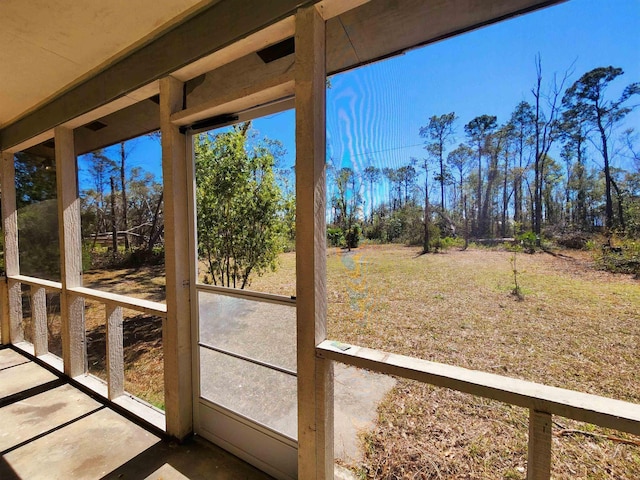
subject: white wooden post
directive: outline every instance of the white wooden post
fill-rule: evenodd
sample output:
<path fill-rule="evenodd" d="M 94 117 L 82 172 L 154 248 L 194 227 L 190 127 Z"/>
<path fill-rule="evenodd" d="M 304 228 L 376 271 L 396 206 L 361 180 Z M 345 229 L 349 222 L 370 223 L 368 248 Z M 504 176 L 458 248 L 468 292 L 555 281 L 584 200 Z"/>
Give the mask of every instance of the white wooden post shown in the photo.
<path fill-rule="evenodd" d="M 32 317 L 32 337 L 34 348 L 34 352 L 35 356 L 40 356 L 48 353 L 47 332 L 47 321 L 46 298 L 45 288 L 36 286 L 30 286 Z"/>
<path fill-rule="evenodd" d="M 163 324 L 163 341 L 166 423 L 167 433 L 179 439 L 186 437 L 193 429 L 193 413 L 190 287 L 189 282 L 190 274 L 189 239 L 188 182 L 192 182 L 193 178 L 187 178 L 187 161 L 185 137 L 171 122 L 170 115 L 181 110 L 183 105 L 183 83 L 172 77 L 167 77 L 160 80 L 160 118 L 162 142 L 162 160 L 164 191 L 165 251 L 167 316 Z"/>
<path fill-rule="evenodd" d="M 61 312 L 61 331 L 64 372 L 72 378 L 85 373 L 86 344 L 85 340 L 84 299 L 67 291 L 67 289 L 82 286 L 82 257 L 80 203 L 77 187 L 77 170 L 74 146 L 73 130 L 63 127 L 57 127 L 54 131 L 59 232 L 59 239 L 62 289 L 60 294 Z"/>
<path fill-rule="evenodd" d="M 111 401 L 120 396 L 124 393 L 124 361 L 123 338 L 123 311 L 122 307 L 108 303 L 105 305 L 106 315 L 106 367 L 108 390 L 108 397 Z"/>
<path fill-rule="evenodd" d="M 295 48 L 296 166 L 296 241 L 297 331 L 298 407 L 298 479 L 333 479 L 333 364 L 329 361 L 316 357 L 315 346 L 326 339 L 326 227 L 325 214 L 326 194 L 325 159 L 326 155 L 325 134 L 325 97 L 326 79 L 325 56 L 325 23 L 316 7 L 300 8 L 296 16 Z"/>
<path fill-rule="evenodd" d="M 17 220 L 14 155 L 10 152 L 2 152 L 2 177 L 1 181 L 2 211 L 5 243 L 4 248 L 6 276 L 19 275 L 18 227 Z M 9 343 L 18 343 L 24 340 L 24 335 L 22 317 L 22 297 L 21 286 L 20 282 L 8 281 L 8 303 Z"/>
<path fill-rule="evenodd" d="M 529 424 L 528 458 L 527 471 L 527 480 L 549 480 L 551 473 L 551 457 L 552 435 L 552 418 L 551 414 L 530 409 Z"/>

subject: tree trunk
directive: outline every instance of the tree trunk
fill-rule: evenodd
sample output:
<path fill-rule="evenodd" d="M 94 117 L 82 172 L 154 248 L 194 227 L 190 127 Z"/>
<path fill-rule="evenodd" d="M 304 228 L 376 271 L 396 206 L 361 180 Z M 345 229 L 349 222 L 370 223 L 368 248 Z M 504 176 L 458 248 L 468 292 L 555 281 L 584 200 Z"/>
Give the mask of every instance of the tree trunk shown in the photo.
<path fill-rule="evenodd" d="M 122 198 L 122 211 L 124 230 L 124 237 L 125 251 L 130 251 L 129 237 L 128 232 L 128 215 L 127 206 L 126 183 L 126 174 L 125 161 L 126 157 L 125 152 L 125 143 L 121 141 L 120 146 L 120 175 Z"/>
<path fill-rule="evenodd" d="M 477 210 L 475 226 L 475 231 L 476 235 L 481 235 L 481 229 L 482 231 L 481 222 L 482 194 L 482 158 L 481 147 L 479 147 L 478 154 L 478 173 L 477 200 Z"/>
<path fill-rule="evenodd" d="M 158 201 L 157 205 L 155 209 L 150 233 L 147 248 L 148 251 L 151 252 L 160 234 L 160 230 L 157 226 L 159 215 L 160 209 L 163 202 L 163 192 L 162 192 Z"/>
<path fill-rule="evenodd" d="M 426 161 L 425 162 L 425 195 L 424 218 L 424 226 L 423 249 L 423 253 L 428 253 L 430 250 L 429 221 L 430 212 L 429 205 L 428 180 L 429 174 Z"/>
<path fill-rule="evenodd" d="M 620 227 L 623 234 L 626 230 L 626 223 L 624 217 L 624 201 L 622 193 L 617 184 L 613 178 L 611 178 L 611 183 L 613 187 L 616 192 L 616 194 L 618 201 L 618 211 Z"/>
<path fill-rule="evenodd" d="M 608 144 L 605 130 L 602 121 L 600 109 L 598 105 L 596 105 L 596 110 L 597 114 L 596 116 L 597 124 L 601 139 L 602 145 L 602 151 L 604 163 L 605 187 L 606 204 L 605 207 L 605 226 L 607 231 L 607 235 L 610 235 L 613 227 L 613 206 L 611 192 L 611 177 L 608 150 Z"/>
<path fill-rule="evenodd" d="M 501 220 L 502 222 L 501 229 L 501 233 L 502 239 L 506 237 L 507 230 L 506 226 L 507 220 L 508 198 L 507 192 L 508 178 L 508 156 L 505 156 L 505 164 L 503 186 L 503 201 L 502 216 Z"/>
<path fill-rule="evenodd" d="M 115 205 L 115 185 L 114 176 L 110 177 L 111 197 L 111 217 L 112 239 L 112 256 L 115 261 L 117 253 L 118 246 L 117 239 L 117 227 Z"/>

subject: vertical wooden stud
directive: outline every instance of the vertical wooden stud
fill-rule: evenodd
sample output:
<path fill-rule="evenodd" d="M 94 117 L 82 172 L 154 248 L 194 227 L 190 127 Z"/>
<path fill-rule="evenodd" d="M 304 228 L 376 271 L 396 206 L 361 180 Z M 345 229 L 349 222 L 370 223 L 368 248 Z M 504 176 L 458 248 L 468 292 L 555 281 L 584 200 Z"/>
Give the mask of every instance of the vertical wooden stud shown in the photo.
<path fill-rule="evenodd" d="M 552 418 L 551 414 L 531 409 L 529 419 L 528 461 L 527 468 L 527 480 L 549 480 L 551 473 L 551 457 L 552 435 Z"/>
<path fill-rule="evenodd" d="M 325 97 L 326 79 L 325 56 L 325 23 L 316 7 L 300 8 L 296 16 L 295 46 L 296 50 L 295 66 L 296 148 L 296 268 L 297 290 L 297 352 L 298 386 L 298 479 L 333 479 L 333 367 L 331 362 L 317 358 L 315 354 L 315 346 L 326 339 L 326 224 L 325 215 L 326 193 Z"/>
<path fill-rule="evenodd" d="M 5 277 L 0 278 L 0 340 L 3 345 L 10 344 L 10 329 L 9 300 L 7 282 L 6 276 Z"/>
<path fill-rule="evenodd" d="M 193 182 L 193 178 L 187 178 L 187 159 L 186 138 L 170 120 L 171 114 L 180 111 L 183 105 L 183 83 L 172 77 L 167 77 L 160 80 L 160 118 L 162 141 L 162 160 L 164 191 L 165 247 L 166 289 L 167 315 L 163 325 L 164 372 L 166 421 L 167 433 L 181 440 L 193 431 L 192 364 L 190 290 L 189 283 L 190 275 L 189 240 L 188 182 Z"/>
<path fill-rule="evenodd" d="M 2 177 L 1 181 L 2 207 L 2 212 L 5 244 L 4 248 L 6 276 L 19 275 L 18 225 L 17 220 L 14 155 L 10 152 L 2 152 Z M 18 343 L 24 341 L 24 334 L 22 320 L 22 300 L 21 283 L 8 280 L 8 308 L 9 343 Z"/>
<path fill-rule="evenodd" d="M 48 353 L 47 334 L 47 321 L 46 298 L 46 293 L 44 287 L 30 286 L 32 317 L 32 336 L 35 356 L 40 356 Z"/>
<path fill-rule="evenodd" d="M 77 187 L 77 170 L 74 146 L 73 130 L 63 127 L 58 127 L 54 129 L 55 141 L 55 151 L 60 254 L 62 291 L 60 295 L 61 309 L 61 329 L 64 372 L 73 378 L 86 372 L 86 366 L 84 307 L 84 299 L 72 294 L 66 289 L 82 286 L 82 257 L 80 203 Z"/>
<path fill-rule="evenodd" d="M 105 304 L 106 316 L 106 362 L 108 393 L 108 398 L 112 400 L 120 396 L 124 393 L 124 362 L 123 339 L 123 311 L 122 307 L 109 304 Z"/>

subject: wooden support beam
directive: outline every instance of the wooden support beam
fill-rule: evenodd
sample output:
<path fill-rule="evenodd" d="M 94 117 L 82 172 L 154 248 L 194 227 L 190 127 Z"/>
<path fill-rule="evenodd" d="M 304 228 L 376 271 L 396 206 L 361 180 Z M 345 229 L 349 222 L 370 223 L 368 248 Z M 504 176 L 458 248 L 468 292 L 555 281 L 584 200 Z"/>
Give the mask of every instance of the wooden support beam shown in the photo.
<path fill-rule="evenodd" d="M 30 286 L 32 317 L 32 338 L 35 356 L 40 356 L 48 353 L 47 332 L 47 318 L 46 295 L 45 289 L 41 287 Z"/>
<path fill-rule="evenodd" d="M 325 58 L 325 21 L 315 7 L 299 8 L 296 18 L 295 104 L 296 110 L 296 253 L 297 305 L 298 426 L 298 479 L 333 479 L 333 366 L 331 361 L 317 358 L 315 354 L 315 346 L 326 339 L 326 227 L 325 222 L 326 184 L 325 93 L 326 83 Z"/>
<path fill-rule="evenodd" d="M 527 480 L 549 480 L 551 473 L 552 422 L 552 418 L 551 414 L 531 409 L 529 419 L 528 463 L 527 464 Z"/>
<path fill-rule="evenodd" d="M 172 77 L 166 77 L 160 81 L 160 118 L 162 141 L 162 159 L 164 190 L 165 250 L 167 316 L 163 323 L 163 339 L 166 423 L 167 433 L 179 439 L 185 437 L 193 431 L 192 363 L 190 290 L 189 286 L 190 268 L 188 189 L 188 182 L 195 181 L 187 176 L 187 152 L 185 135 L 180 133 L 179 128 L 171 123 L 171 115 L 181 110 L 183 103 L 183 83 Z"/>
<path fill-rule="evenodd" d="M 108 393 L 108 397 L 111 401 L 120 396 L 124 393 L 124 362 L 123 339 L 123 311 L 122 307 L 112 304 L 105 304 L 106 316 L 106 362 Z"/>
<path fill-rule="evenodd" d="M 77 187 L 77 171 L 73 130 L 65 127 L 58 127 L 54 129 L 59 235 L 62 289 L 60 294 L 61 308 L 61 329 L 64 372 L 72 378 L 85 373 L 86 360 L 84 309 L 84 299 L 66 290 L 70 288 L 82 286 L 82 259 L 80 203 Z"/>
<path fill-rule="evenodd" d="M 0 340 L 3 345 L 10 344 L 10 338 L 9 301 L 7 283 L 6 277 L 0 279 Z"/>
<path fill-rule="evenodd" d="M 18 228 L 16 202 L 14 153 L 2 152 L 2 176 L 1 181 L 2 209 L 4 240 L 5 271 L 7 276 L 19 274 Z M 8 301 L 9 343 L 18 343 L 24 341 L 24 334 L 22 320 L 22 299 L 21 284 L 17 282 L 8 282 Z"/>

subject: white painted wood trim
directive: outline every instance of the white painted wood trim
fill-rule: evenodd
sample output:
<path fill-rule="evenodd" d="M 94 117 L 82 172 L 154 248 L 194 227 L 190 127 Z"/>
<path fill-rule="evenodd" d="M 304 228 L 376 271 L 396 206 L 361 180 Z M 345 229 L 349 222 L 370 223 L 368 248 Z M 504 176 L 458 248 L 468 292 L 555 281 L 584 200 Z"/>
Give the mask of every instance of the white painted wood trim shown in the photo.
<path fill-rule="evenodd" d="M 315 7 L 299 8 L 296 17 L 295 49 L 296 167 L 296 262 L 298 407 L 298 477 L 302 479 L 333 479 L 333 367 L 331 363 L 315 357 L 315 346 L 326 338 L 326 227 L 325 222 L 326 186 L 326 126 L 325 122 L 326 72 L 325 49 L 325 21 Z"/>
<path fill-rule="evenodd" d="M 76 287 L 66 289 L 72 293 L 79 296 L 106 304 L 113 304 L 125 308 L 161 317 L 165 317 L 167 313 L 167 306 L 161 303 L 113 293 L 101 291 L 84 287 Z"/>
<path fill-rule="evenodd" d="M 514 405 L 622 431 L 640 436 L 640 405 L 622 401 L 497 375 L 376 350 L 344 344 L 327 340 L 319 344 L 316 350 L 319 357 L 374 371 L 419 381 L 425 383 L 495 400 Z"/>
<path fill-rule="evenodd" d="M 541 412 L 531 409 L 529 419 L 528 459 L 527 466 L 527 480 L 549 480 L 551 475 L 551 459 L 552 437 L 552 417 L 550 413 Z"/>
<path fill-rule="evenodd" d="M 62 283 L 38 278 L 22 275 L 12 275 L 7 277 L 9 281 L 16 282 L 29 285 L 35 287 L 42 287 L 46 290 L 57 292 L 62 291 Z"/>
<path fill-rule="evenodd" d="M 17 219 L 14 154 L 9 152 L 2 152 L 2 158 L 1 187 L 4 242 L 5 270 L 7 276 L 19 274 L 18 228 Z M 24 341 L 24 335 L 22 317 L 22 295 L 20 282 L 9 282 L 7 294 L 8 298 L 8 310 L 9 342 L 14 344 Z"/>
<path fill-rule="evenodd" d="M 165 431 L 166 427 L 166 420 L 164 412 L 139 398 L 125 392 L 124 394 L 112 400 L 116 404 L 124 408 L 138 417 L 162 431 Z"/>
<path fill-rule="evenodd" d="M 62 288 L 60 296 L 61 310 L 61 331 L 64 372 L 72 378 L 85 373 L 86 363 L 84 300 L 71 293 L 68 289 L 82 286 L 82 257 L 80 203 L 77 187 L 77 168 L 75 155 L 73 130 L 65 127 L 56 127 L 54 131 L 59 234 L 61 279 Z"/>
<path fill-rule="evenodd" d="M 32 334 L 35 356 L 38 357 L 48 353 L 47 332 L 47 316 L 46 293 L 45 288 L 38 286 L 30 286 L 32 321 Z"/>
<path fill-rule="evenodd" d="M 109 400 L 113 400 L 124 393 L 124 361 L 123 338 L 123 311 L 122 307 L 111 304 L 107 304 L 105 309 L 106 313 L 106 362 L 108 394 Z"/>

